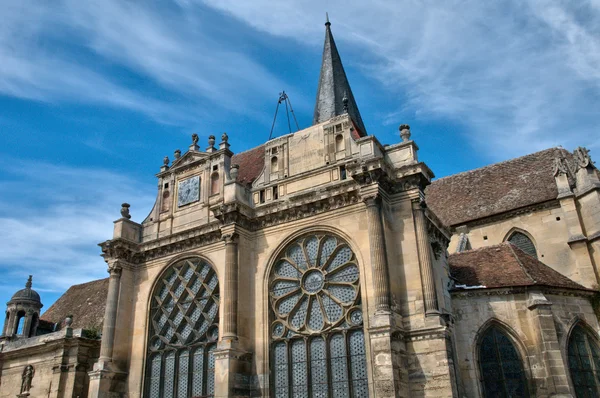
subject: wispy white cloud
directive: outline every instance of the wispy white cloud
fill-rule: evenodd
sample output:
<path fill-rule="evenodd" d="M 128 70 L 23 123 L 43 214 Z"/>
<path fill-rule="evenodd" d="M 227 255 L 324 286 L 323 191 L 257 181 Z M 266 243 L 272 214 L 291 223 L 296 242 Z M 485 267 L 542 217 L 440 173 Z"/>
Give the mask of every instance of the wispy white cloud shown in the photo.
<path fill-rule="evenodd" d="M 363 71 L 379 82 L 382 89 L 398 95 L 400 106 L 384 110 L 384 117 L 397 123 L 399 115 L 419 120 L 445 120 L 462 127 L 463 134 L 475 146 L 486 151 L 493 158 L 499 159 L 555 145 L 600 147 L 600 138 L 596 131 L 600 106 L 600 8 L 597 1 L 568 2 L 556 0 L 520 2 L 449 1 L 445 2 L 389 1 L 380 0 L 349 5 L 344 1 L 327 2 L 336 39 L 355 51 L 344 56 L 362 64 Z M 321 44 L 316 38 L 322 36 L 322 27 L 314 22 L 324 20 L 323 3 L 315 0 L 273 3 L 259 0 L 241 4 L 233 0 L 203 0 L 206 4 L 242 20 L 249 25 L 273 35 L 293 38 L 308 45 Z"/>
<path fill-rule="evenodd" d="M 162 7 L 160 3 L 138 2 L 123 2 L 114 0 L 86 1 L 63 0 L 52 4 L 24 0 L 20 2 L 2 1 L 2 23 L 0 29 L 0 94 L 41 101 L 93 102 L 145 113 L 162 122 L 184 124 L 210 114 L 213 109 L 224 109 L 252 115 L 259 118 L 263 116 L 243 106 L 251 98 L 271 95 L 284 84 L 258 62 L 240 50 L 231 50 L 226 40 L 214 36 L 215 31 L 204 11 L 199 7 L 188 8 Z"/>
<path fill-rule="evenodd" d="M 4 180 L 0 188 L 0 224 L 5 232 L 0 242 L 0 272 L 3 276 L 2 284 L 20 286 L 28 274 L 35 274 L 36 287 L 43 291 L 61 292 L 73 284 L 106 277 L 106 267 L 96 244 L 112 237 L 113 220 L 118 219 L 121 202 L 127 201 L 131 202 L 134 219 L 141 220 L 149 212 L 154 200 L 152 185 L 146 186 L 121 174 L 102 169 L 76 168 L 22 160 L 2 164 Z M 39 206 L 41 200 L 45 205 Z"/>

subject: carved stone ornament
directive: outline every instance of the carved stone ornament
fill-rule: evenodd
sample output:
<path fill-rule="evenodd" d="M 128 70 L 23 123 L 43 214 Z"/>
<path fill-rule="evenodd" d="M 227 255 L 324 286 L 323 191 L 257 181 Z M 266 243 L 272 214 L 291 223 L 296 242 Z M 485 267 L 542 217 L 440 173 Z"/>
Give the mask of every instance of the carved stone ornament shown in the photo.
<path fill-rule="evenodd" d="M 215 137 L 214 135 L 210 135 L 208 138 L 208 143 L 209 147 L 214 147 L 215 141 Z"/>
<path fill-rule="evenodd" d="M 239 173 L 239 165 L 237 164 L 232 164 L 230 170 L 230 176 L 233 181 L 236 181 Z"/>
<path fill-rule="evenodd" d="M 176 151 L 175 149 L 174 156 L 176 160 L 180 158 L 181 156 L 181 150 L 177 149 Z"/>
<path fill-rule="evenodd" d="M 401 138 L 403 142 L 405 142 L 409 141 L 411 137 L 410 126 L 407 124 L 401 124 L 399 128 Z"/>
<path fill-rule="evenodd" d="M 583 147 L 578 147 L 574 152 L 575 160 L 577 164 L 578 168 L 586 168 L 590 165 L 594 166 L 589 155 L 589 151 L 587 148 Z"/>
<path fill-rule="evenodd" d="M 229 138 L 226 132 L 224 132 L 221 137 L 222 142 L 226 143 L 228 142 L 228 138 Z"/>
<path fill-rule="evenodd" d="M 120 212 L 122 217 L 128 219 L 132 218 L 131 217 L 129 210 L 130 206 L 131 205 L 127 203 L 123 203 Z"/>
<path fill-rule="evenodd" d="M 194 133 L 192 135 L 192 143 L 193 145 L 197 145 L 197 144 L 199 140 L 198 134 Z"/>
<path fill-rule="evenodd" d="M 164 166 L 168 166 L 170 161 L 168 156 L 166 156 L 163 158 L 163 162 Z"/>
<path fill-rule="evenodd" d="M 28 393 L 30 392 L 33 376 L 34 378 L 35 371 L 32 365 L 27 365 L 24 369 L 22 375 L 22 380 L 20 394 Z"/>
<path fill-rule="evenodd" d="M 559 175 L 564 175 L 569 173 L 569 166 L 566 159 L 563 157 L 556 157 L 555 156 L 553 165 L 554 173 L 553 173 L 555 177 Z"/>
<path fill-rule="evenodd" d="M 231 233 L 223 234 L 221 238 L 225 245 L 233 244 L 237 244 L 239 240 L 239 234 L 238 234 L 234 232 Z"/>

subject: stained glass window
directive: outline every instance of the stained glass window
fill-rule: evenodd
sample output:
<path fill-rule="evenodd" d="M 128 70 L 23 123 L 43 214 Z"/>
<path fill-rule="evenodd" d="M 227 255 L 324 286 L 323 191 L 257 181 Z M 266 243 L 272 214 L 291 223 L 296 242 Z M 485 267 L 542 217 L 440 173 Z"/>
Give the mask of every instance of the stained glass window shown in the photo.
<path fill-rule="evenodd" d="M 218 335 L 219 286 L 217 277 L 212 267 L 202 259 L 192 258 L 182 260 L 169 267 L 161 277 L 153 292 L 150 311 L 148 353 L 147 359 L 145 396 L 152 398 L 185 398 L 201 396 L 212 396 L 214 392 L 214 358 L 213 353 Z"/>
<path fill-rule="evenodd" d="M 528 397 L 527 383 L 521 359 L 519 354 L 509 337 L 497 326 L 492 326 L 487 329 L 480 342 L 479 351 L 479 363 L 484 397 Z"/>
<path fill-rule="evenodd" d="M 519 232 L 515 232 L 509 236 L 508 241 L 520 249 L 524 252 L 537 259 L 537 254 L 535 246 L 532 241 L 528 236 L 523 233 Z"/>
<path fill-rule="evenodd" d="M 570 337 L 568 347 L 568 361 L 570 373 L 576 397 L 596 397 L 600 396 L 600 350 L 594 339 L 580 325 L 576 325 L 573 330 Z"/>
<path fill-rule="evenodd" d="M 345 397 L 369 397 L 359 280 L 359 270 L 355 255 L 344 241 L 334 236 L 317 234 L 305 236 L 291 243 L 277 259 L 270 276 L 271 334 L 271 378 L 275 397 L 312 398 Z"/>

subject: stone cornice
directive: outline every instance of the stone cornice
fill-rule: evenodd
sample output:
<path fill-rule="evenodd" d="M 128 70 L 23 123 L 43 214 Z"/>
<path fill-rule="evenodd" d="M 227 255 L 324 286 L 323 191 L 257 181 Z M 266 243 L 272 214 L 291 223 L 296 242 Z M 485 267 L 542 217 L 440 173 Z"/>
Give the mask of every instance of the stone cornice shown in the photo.
<path fill-rule="evenodd" d="M 558 287 L 540 286 L 536 285 L 534 286 L 510 287 L 494 288 L 468 289 L 470 290 L 456 289 L 450 290 L 451 296 L 455 298 L 465 298 L 481 296 L 501 296 L 517 294 L 526 294 L 531 291 L 540 291 L 545 294 L 548 294 L 564 296 L 572 296 L 589 297 L 595 295 L 597 292 L 591 289 L 570 289 Z"/>

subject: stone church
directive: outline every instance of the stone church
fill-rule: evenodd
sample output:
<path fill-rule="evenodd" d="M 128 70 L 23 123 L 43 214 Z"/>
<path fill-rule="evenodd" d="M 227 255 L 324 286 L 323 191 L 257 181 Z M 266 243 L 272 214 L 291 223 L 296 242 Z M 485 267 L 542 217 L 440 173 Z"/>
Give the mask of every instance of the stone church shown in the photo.
<path fill-rule="evenodd" d="M 328 22 L 313 123 L 301 131 L 278 137 L 245 152 L 234 153 L 236 139 L 210 136 L 204 149 L 195 133 L 187 151 L 176 150 L 172 162 L 167 157 L 157 176 L 158 189 L 154 208 L 142 222 L 132 221 L 128 204 L 124 204 L 112 238 L 100 244 L 110 278 L 71 287 L 46 313 L 31 280 L 9 300 L 0 345 L 0 397 L 139 397 L 156 398 L 257 396 L 286 397 L 600 397 L 600 337 L 598 288 L 600 257 L 600 178 L 587 150 L 554 148 L 437 180 L 420 156 L 409 125 L 401 125 L 397 143 L 384 145 L 367 132 L 349 84 Z"/>

